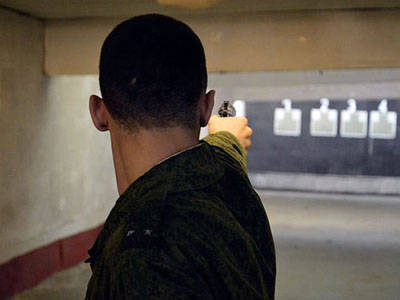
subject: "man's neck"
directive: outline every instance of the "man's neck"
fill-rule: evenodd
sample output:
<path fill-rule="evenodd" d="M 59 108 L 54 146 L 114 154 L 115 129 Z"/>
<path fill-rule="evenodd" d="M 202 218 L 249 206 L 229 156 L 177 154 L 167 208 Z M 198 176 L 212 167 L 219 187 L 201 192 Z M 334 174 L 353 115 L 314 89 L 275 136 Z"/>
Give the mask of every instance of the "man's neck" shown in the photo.
<path fill-rule="evenodd" d="M 129 187 L 129 185 L 154 166 L 163 160 L 174 154 L 189 148 L 199 143 L 198 135 L 196 133 L 180 127 L 175 128 L 143 130 L 143 129 L 132 135 L 119 131 L 115 132 L 111 132 L 111 139 L 113 156 L 119 196 Z"/>

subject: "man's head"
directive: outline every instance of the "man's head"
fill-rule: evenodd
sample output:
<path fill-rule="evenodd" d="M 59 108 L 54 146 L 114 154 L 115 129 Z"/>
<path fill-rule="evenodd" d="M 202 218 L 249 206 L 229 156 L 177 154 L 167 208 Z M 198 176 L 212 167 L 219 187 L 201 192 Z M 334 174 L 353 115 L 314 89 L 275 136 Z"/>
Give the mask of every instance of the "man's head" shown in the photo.
<path fill-rule="evenodd" d="M 152 14 L 135 17 L 125 21 L 117 26 L 107 37 L 102 47 L 100 61 L 100 88 L 105 106 L 112 119 L 125 130 L 131 132 L 138 128 L 165 128 L 178 126 L 193 130 L 206 125 L 209 117 L 204 108 L 199 107 L 199 99 L 213 97 L 214 91 L 206 95 L 205 91 L 207 86 L 207 74 L 204 50 L 198 37 L 188 26 L 181 22 L 166 16 Z"/>

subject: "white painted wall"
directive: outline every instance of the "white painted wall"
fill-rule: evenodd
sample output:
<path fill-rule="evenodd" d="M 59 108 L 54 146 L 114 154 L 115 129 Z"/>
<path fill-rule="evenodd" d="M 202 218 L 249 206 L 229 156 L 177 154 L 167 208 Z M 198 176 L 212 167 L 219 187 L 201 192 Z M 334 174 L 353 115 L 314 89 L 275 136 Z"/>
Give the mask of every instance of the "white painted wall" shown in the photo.
<path fill-rule="evenodd" d="M 0 263 L 58 239 L 90 228 L 102 223 L 117 198 L 116 182 L 114 176 L 110 142 L 107 134 L 98 132 L 92 125 L 88 111 L 88 98 L 91 92 L 96 92 L 98 88 L 93 76 L 86 80 L 84 76 L 77 77 L 71 76 L 65 77 L 47 78 L 43 76 L 44 34 L 44 27 L 41 21 L 0 9 L 0 190 Z"/>
<path fill-rule="evenodd" d="M 212 73 L 209 77 L 209 89 L 213 88 L 217 89 L 216 98 L 221 101 L 235 99 L 278 100 L 289 98 L 296 101 L 303 100 L 318 99 L 322 97 L 333 98 L 353 98 L 357 99 L 376 98 L 400 98 L 400 69 L 396 68 L 390 69 L 329 70 L 297 71 L 252 72 L 232 73 Z"/>

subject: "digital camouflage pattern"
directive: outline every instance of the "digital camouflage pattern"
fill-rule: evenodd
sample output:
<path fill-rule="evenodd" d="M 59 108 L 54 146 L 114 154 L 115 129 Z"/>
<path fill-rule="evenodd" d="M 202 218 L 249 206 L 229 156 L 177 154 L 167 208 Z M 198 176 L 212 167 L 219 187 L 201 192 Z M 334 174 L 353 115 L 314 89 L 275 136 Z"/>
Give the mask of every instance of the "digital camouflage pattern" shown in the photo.
<path fill-rule="evenodd" d="M 198 146 L 171 157 L 155 166 L 130 185 L 120 196 L 108 217 L 102 230 L 89 254 L 89 260 L 93 273 L 88 285 L 86 299 L 273 299 L 275 283 L 275 255 L 273 241 L 267 217 L 259 197 L 252 187 L 247 177 L 245 152 L 235 137 L 227 132 L 218 132 L 203 139 Z"/>

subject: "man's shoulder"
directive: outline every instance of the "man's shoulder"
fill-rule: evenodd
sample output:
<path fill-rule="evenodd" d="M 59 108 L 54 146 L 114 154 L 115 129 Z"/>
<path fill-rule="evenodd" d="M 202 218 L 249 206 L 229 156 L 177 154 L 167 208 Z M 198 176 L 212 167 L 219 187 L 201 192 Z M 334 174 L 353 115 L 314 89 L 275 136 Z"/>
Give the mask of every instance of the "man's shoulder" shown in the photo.
<path fill-rule="evenodd" d="M 102 260 L 93 277 L 91 286 L 101 285 L 102 272 L 109 272 L 112 286 L 119 286 L 121 278 L 145 278 L 136 282 L 128 282 L 133 291 L 148 284 L 150 289 L 155 287 L 154 278 L 158 278 L 155 286 L 170 286 L 170 282 L 161 275 L 173 273 L 181 280 L 190 274 L 189 279 L 196 283 L 201 281 L 218 283 L 225 279 L 230 293 L 240 293 L 249 295 L 256 290 L 263 291 L 261 279 L 257 274 L 268 269 L 265 265 L 264 259 L 259 259 L 262 255 L 253 236 L 235 211 L 240 209 L 227 201 L 229 194 L 219 190 L 221 182 L 217 182 L 211 186 L 205 188 L 166 193 L 163 199 L 152 197 L 146 199 L 146 207 L 140 210 L 140 214 L 134 213 L 125 216 L 108 239 Z M 256 288 L 237 291 L 237 286 L 245 286 L 249 277 Z M 243 276 L 234 279 L 229 277 L 240 269 Z M 158 203 L 164 203 L 158 209 L 154 209 Z M 197 286 L 195 291 L 202 291 Z M 246 205 L 243 201 L 241 207 Z"/>
<path fill-rule="evenodd" d="M 134 201 L 122 208 L 119 212 L 124 214 L 123 218 L 119 219 L 119 224 L 108 239 L 105 251 L 110 253 L 133 247 L 142 249 L 160 245 L 161 242 L 187 242 L 198 237 L 204 241 L 208 241 L 220 238 L 228 233 L 236 238 L 248 239 L 248 231 L 240 216 L 250 210 L 258 210 L 262 208 L 256 200 L 253 190 L 245 174 L 236 161 L 230 161 L 232 158 L 221 150 L 216 149 L 219 162 L 227 164 L 225 176 L 217 180 L 206 187 L 198 189 L 187 189 L 180 191 L 169 190 L 165 193 L 150 193 L 141 199 L 142 204 L 139 208 Z M 253 214 L 254 217 L 259 214 Z"/>
<path fill-rule="evenodd" d="M 102 253 L 102 260 L 107 263 L 108 267 L 119 268 L 129 260 L 148 260 L 153 257 L 156 252 L 158 256 L 165 251 L 174 256 L 179 249 L 184 249 L 187 261 L 194 261 L 201 257 L 212 257 L 223 253 L 227 248 L 234 240 L 244 246 L 248 243 L 248 235 L 223 203 L 216 197 L 200 191 L 188 191 L 169 195 L 165 199 L 167 203 L 164 208 L 162 214 L 153 218 L 150 222 L 140 221 L 133 215 L 124 218 L 109 237 Z"/>
<path fill-rule="evenodd" d="M 165 194 L 162 198 L 158 197 L 149 197 L 146 200 L 146 205 L 138 211 L 134 210 L 135 204 L 130 208 L 125 208 L 124 212 L 125 216 L 119 220 L 118 226 L 114 228 L 112 235 L 108 238 L 111 244 L 118 244 L 127 237 L 140 236 L 160 236 L 168 229 L 174 227 L 184 225 L 186 229 L 191 226 L 198 227 L 200 220 L 216 221 L 217 216 L 219 222 L 232 221 L 232 216 L 222 200 L 209 189 L 200 189 L 198 190 L 187 190 L 174 193 L 174 192 Z"/>
<path fill-rule="evenodd" d="M 237 238 L 247 239 L 248 236 L 225 202 L 216 195 L 206 191 L 198 191 L 194 190 L 169 196 L 168 203 L 163 216 L 162 229 L 162 234 L 167 242 L 190 245 L 195 241 L 214 244 L 217 239 L 221 243 L 228 239 L 239 239 Z"/>

